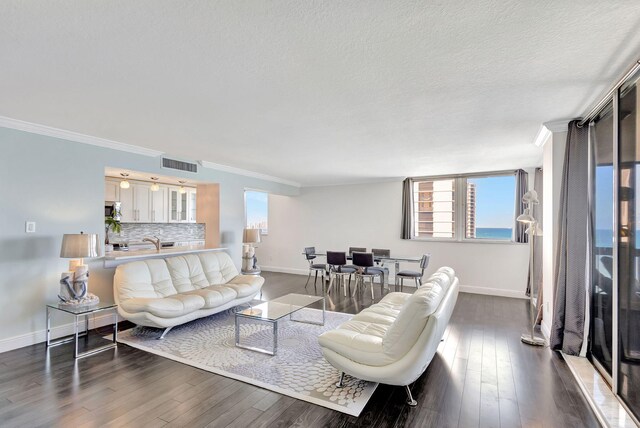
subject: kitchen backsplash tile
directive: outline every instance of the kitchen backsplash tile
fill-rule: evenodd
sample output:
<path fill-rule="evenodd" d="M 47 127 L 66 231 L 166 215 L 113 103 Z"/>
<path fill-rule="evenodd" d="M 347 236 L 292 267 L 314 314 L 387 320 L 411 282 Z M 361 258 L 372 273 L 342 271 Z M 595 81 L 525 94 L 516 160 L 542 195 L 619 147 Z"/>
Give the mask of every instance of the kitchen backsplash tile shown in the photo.
<path fill-rule="evenodd" d="M 205 240 L 205 224 L 195 223 L 122 223 L 120 235 L 109 232 L 110 243 L 118 243 L 119 241 L 140 242 L 144 238 L 158 236 L 163 242 L 174 241 L 180 241 Z"/>

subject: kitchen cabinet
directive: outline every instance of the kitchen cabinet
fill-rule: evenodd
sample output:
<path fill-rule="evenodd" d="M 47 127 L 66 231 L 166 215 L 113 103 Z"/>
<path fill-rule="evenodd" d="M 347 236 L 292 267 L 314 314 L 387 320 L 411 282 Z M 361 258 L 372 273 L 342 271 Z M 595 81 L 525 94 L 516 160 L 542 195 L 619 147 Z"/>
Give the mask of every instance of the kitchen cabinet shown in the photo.
<path fill-rule="evenodd" d="M 127 189 L 120 188 L 119 193 L 119 197 L 121 204 L 121 222 L 126 223 L 138 222 L 140 223 L 151 222 L 151 216 L 150 185 L 142 183 L 137 183 L 131 182 L 130 187 Z"/>
<path fill-rule="evenodd" d="M 151 222 L 156 223 L 164 223 L 168 222 L 169 207 L 168 196 L 168 188 L 164 186 L 160 186 L 159 190 L 150 193 L 151 195 Z"/>
<path fill-rule="evenodd" d="M 118 181 L 109 180 L 105 180 L 105 195 L 104 200 L 111 202 L 119 201 L 119 190 L 120 190 Z"/>
<path fill-rule="evenodd" d="M 196 223 L 196 189 L 192 188 L 185 188 L 185 193 L 180 193 L 180 188 L 176 187 L 169 187 L 169 222 L 181 222 Z"/>

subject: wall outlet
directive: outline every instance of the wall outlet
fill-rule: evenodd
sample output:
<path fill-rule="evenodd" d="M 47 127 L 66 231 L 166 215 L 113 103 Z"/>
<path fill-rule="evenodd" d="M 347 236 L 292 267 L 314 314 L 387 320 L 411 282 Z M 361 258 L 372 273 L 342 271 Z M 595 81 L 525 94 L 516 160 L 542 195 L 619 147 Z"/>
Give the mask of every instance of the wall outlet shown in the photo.
<path fill-rule="evenodd" d="M 25 232 L 28 233 L 35 233 L 36 231 L 36 222 L 32 221 L 26 221 L 25 226 Z"/>

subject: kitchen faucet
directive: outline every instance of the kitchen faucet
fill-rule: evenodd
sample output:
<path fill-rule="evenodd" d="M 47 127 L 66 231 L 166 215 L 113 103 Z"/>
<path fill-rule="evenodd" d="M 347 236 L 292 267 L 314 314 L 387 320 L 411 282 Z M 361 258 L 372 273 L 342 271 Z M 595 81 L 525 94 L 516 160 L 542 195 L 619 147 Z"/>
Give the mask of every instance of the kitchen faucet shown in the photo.
<path fill-rule="evenodd" d="M 154 236 L 154 238 L 145 237 L 142 241 L 145 242 L 150 242 L 154 244 L 156 248 L 157 251 L 160 251 L 161 245 L 160 237 Z"/>

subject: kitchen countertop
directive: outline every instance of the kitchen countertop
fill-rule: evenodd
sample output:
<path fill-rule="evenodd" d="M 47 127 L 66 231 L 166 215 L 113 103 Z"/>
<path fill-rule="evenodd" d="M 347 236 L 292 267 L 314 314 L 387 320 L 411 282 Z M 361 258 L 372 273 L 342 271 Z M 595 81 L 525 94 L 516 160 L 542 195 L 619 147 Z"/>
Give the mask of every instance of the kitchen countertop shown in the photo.
<path fill-rule="evenodd" d="M 164 248 L 158 250 L 152 249 L 121 251 L 113 251 L 105 254 L 103 258 L 105 267 L 112 267 L 125 262 L 140 260 L 151 258 L 158 258 L 168 256 L 203 252 L 210 251 L 222 251 L 227 249 L 225 248 L 207 248 L 202 245 L 192 245 L 190 246 L 183 246 Z"/>

